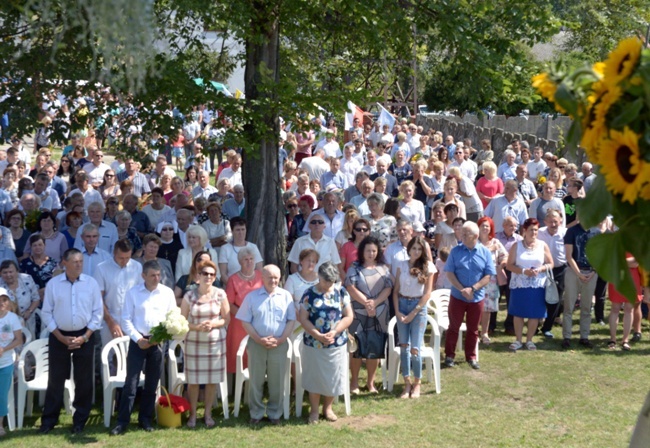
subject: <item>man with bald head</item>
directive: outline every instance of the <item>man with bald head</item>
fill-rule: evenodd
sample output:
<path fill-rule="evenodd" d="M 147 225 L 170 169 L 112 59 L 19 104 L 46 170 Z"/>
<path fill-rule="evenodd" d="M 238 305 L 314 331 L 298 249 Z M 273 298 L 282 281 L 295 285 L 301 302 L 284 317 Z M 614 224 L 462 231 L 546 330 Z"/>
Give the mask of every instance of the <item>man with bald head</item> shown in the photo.
<path fill-rule="evenodd" d="M 295 308 L 291 294 L 278 286 L 281 278 L 281 270 L 276 265 L 266 265 L 262 272 L 263 286 L 249 293 L 245 298 L 236 316 L 241 322 L 249 337 L 247 347 L 249 364 L 250 386 L 249 396 L 250 424 L 259 424 L 265 413 L 273 425 L 279 424 L 283 411 L 284 385 L 287 352 L 289 348 L 287 340 L 291 333 L 296 319 Z M 269 398 L 266 407 L 263 402 L 264 381 L 268 383 Z"/>
<path fill-rule="evenodd" d="M 370 176 L 370 180 L 374 182 L 378 177 L 382 177 L 386 179 L 386 194 L 395 198 L 398 187 L 397 179 L 394 176 L 387 172 L 389 166 L 389 162 L 383 157 L 378 157 L 376 163 L 376 173 Z"/>

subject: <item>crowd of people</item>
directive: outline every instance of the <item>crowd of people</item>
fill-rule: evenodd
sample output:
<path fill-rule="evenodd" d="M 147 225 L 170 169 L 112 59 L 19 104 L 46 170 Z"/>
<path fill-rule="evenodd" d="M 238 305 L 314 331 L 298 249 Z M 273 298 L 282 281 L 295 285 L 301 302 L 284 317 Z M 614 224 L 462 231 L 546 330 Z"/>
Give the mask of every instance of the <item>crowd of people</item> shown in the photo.
<path fill-rule="evenodd" d="M 216 425 L 211 413 L 217 383 L 236 372 L 237 351 L 245 337 L 250 383 L 249 406 L 251 424 L 257 424 L 266 416 L 275 425 L 281 420 L 288 341 L 302 338 L 303 387 L 309 392 L 309 424 L 323 419 L 336 421 L 332 400 L 346 389 L 345 357 L 350 357 L 350 393 L 361 394 L 359 378 L 365 360 L 367 393 L 378 393 L 374 380 L 383 351 L 375 352 L 366 345 L 385 340 L 390 320 L 395 318 L 404 386 L 400 398 L 420 398 L 421 358 L 429 295 L 436 289 L 450 290 L 444 366 L 456 366 L 456 344 L 463 321 L 467 326 L 464 356 L 471 368 L 478 369 L 477 344 L 490 345 L 502 296 L 508 307 L 503 329 L 514 337 L 510 350 L 536 350 L 534 335 L 554 338 L 553 327 L 562 316 L 562 348 L 572 347 L 573 309 L 580 308 L 579 345 L 590 347 L 591 308 L 597 323 L 604 323 L 606 284 L 594 271 L 585 252 L 587 241 L 599 233 L 616 231 L 607 219 L 596 228 L 583 229 L 575 205 L 595 181 L 588 161 L 579 167 L 524 141 L 513 140 L 499 161 L 488 139 L 475 149 L 470 140 L 423 129 L 404 119 L 393 127 L 357 120 L 345 131 L 316 117 L 308 130 L 292 133 L 281 119 L 279 162 L 286 219 L 287 267 L 266 264 L 255 242 L 248 241 L 241 154 L 235 149 L 224 148 L 215 137 L 232 123 L 202 105 L 187 115 L 184 126 L 151 154 L 152 166 L 119 156 L 109 165 L 104 162 L 104 141 L 112 135 L 96 127 L 70 137 L 59 159 L 54 158 L 48 128 L 56 117 L 46 114 L 31 152 L 21 137 L 13 136 L 10 148 L 0 151 L 0 218 L 0 414 L 5 416 L 16 351 L 20 349 L 23 332 L 49 338 L 50 372 L 40 431 L 47 434 L 58 423 L 65 383 L 72 365 L 76 391 L 72 433 L 82 432 L 91 411 L 94 378 L 89 373 L 99 350 L 114 338 L 130 337 L 125 384 L 119 403 L 117 425 L 110 432 L 116 436 L 127 431 L 141 372 L 146 376 L 137 422 L 146 431 L 153 430 L 154 402 L 166 355 L 161 344 L 150 341 L 151 329 L 177 307 L 190 322 L 183 358 L 191 410 L 187 426 L 194 429 L 202 384 L 205 426 Z M 617 349 L 619 311 L 624 311 L 622 351 L 641 338 L 641 290 L 637 263 L 631 256 L 627 261 L 639 288 L 639 301 L 634 306 L 609 286 L 611 349 Z M 551 274 L 560 301 L 547 303 L 547 277 Z M 264 402 L 264 383 L 268 383 L 268 400 Z"/>

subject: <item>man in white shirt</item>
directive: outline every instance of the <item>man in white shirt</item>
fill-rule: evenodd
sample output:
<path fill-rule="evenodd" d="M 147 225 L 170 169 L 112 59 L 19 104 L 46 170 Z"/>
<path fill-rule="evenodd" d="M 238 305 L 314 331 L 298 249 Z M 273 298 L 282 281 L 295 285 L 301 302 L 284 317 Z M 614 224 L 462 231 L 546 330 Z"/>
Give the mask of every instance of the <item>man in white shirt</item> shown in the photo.
<path fill-rule="evenodd" d="M 318 148 L 314 151 L 313 156 L 309 157 L 303 158 L 299 166 L 300 169 L 304 169 L 307 173 L 310 181 L 313 180 L 319 180 L 324 173 L 328 171 L 330 167 L 328 163 L 324 159 L 325 153 L 323 148 Z"/>
<path fill-rule="evenodd" d="M 94 149 L 91 162 L 84 165 L 83 170 L 87 173 L 89 177 L 89 181 L 93 188 L 98 188 L 102 183 L 105 172 L 110 169 L 110 166 L 102 162 L 104 155 L 102 150 L 98 149 Z"/>
<path fill-rule="evenodd" d="M 40 209 L 52 211 L 56 215 L 61 208 L 60 200 L 57 192 L 48 187 L 50 179 L 46 173 L 42 172 L 36 176 L 34 183 L 34 189 L 32 193 L 39 197 L 41 202 Z M 24 192 L 28 194 L 28 191 Z"/>
<path fill-rule="evenodd" d="M 503 231 L 503 222 L 505 217 L 510 216 L 514 218 L 520 224 L 524 222 L 528 217 L 528 212 L 523 199 L 519 197 L 517 183 L 514 179 L 506 182 L 504 188 L 504 194 L 497 196 L 490 201 L 484 212 L 484 216 L 490 217 L 494 223 L 494 229 L 497 233 Z"/>
<path fill-rule="evenodd" d="M 347 144 L 344 148 L 344 156 L 341 160 L 341 166 L 340 170 L 347 178 L 349 186 L 355 183 L 355 179 L 356 173 L 360 171 L 362 166 L 353 155 L 353 146 Z"/>
<path fill-rule="evenodd" d="M 367 162 L 366 163 L 362 168 L 365 172 L 367 172 L 370 176 L 376 173 L 377 173 L 377 169 L 376 165 L 377 159 L 377 153 L 373 150 L 371 150 L 366 153 L 366 158 Z"/>
<path fill-rule="evenodd" d="M 122 331 L 130 338 L 127 360 L 127 367 L 126 376 L 119 407 L 118 424 L 111 432 L 112 435 L 120 435 L 125 432 L 129 424 L 141 373 L 144 367 L 145 381 L 141 396 L 138 420 L 141 428 L 148 432 L 153 431 L 152 420 L 154 415 L 156 392 L 162 372 L 164 357 L 162 344 L 150 342 L 151 329 L 166 319 L 166 313 L 178 307 L 173 291 L 160 283 L 161 273 L 161 267 L 157 261 L 152 260 L 144 263 L 142 276 L 145 281 L 127 291 L 121 318 Z"/>
<path fill-rule="evenodd" d="M 415 154 L 420 145 L 420 141 L 421 137 L 417 130 L 417 125 L 411 123 L 408 128 L 407 136 L 407 140 L 406 140 L 409 145 L 411 150 L 411 154 Z"/>
<path fill-rule="evenodd" d="M 338 210 L 339 202 L 338 196 L 332 192 L 324 194 L 321 204 L 322 204 L 322 208 L 313 211 L 307 220 L 303 230 L 305 232 L 310 232 L 311 230 L 309 223 L 311 218 L 316 215 L 322 216 L 325 222 L 324 234 L 332 239 L 335 239 L 338 232 L 342 229 L 345 215 L 342 211 Z"/>
<path fill-rule="evenodd" d="M 476 174 L 474 174 L 472 167 L 465 159 L 464 148 L 462 142 L 457 143 L 457 149 L 454 155 L 454 161 L 448 167 L 458 167 L 463 175 L 473 181 L 475 180 L 471 177 Z"/>
<path fill-rule="evenodd" d="M 89 183 L 89 178 L 87 173 L 83 171 L 75 173 L 76 185 L 78 190 L 82 193 L 84 200 L 84 204 L 87 212 L 87 210 L 90 204 L 95 202 L 99 202 L 103 203 L 103 199 L 100 193 L 96 190 L 92 188 Z M 70 193 L 74 193 L 74 189 L 73 191 Z"/>
<path fill-rule="evenodd" d="M 100 334 L 103 347 L 113 339 L 124 336 L 121 325 L 122 310 L 124 306 L 126 292 L 135 286 L 143 282 L 142 273 L 142 265 L 131 258 L 133 248 L 129 240 L 123 239 L 116 242 L 113 253 L 113 258 L 99 264 L 95 272 L 94 277 L 100 288 L 104 303 L 104 321 Z"/>
<path fill-rule="evenodd" d="M 187 116 L 188 120 L 183 127 L 183 133 L 185 140 L 185 145 L 184 149 L 185 153 L 185 159 L 189 158 L 193 154 L 194 145 L 199 136 L 200 136 L 201 130 L 200 124 L 190 115 Z"/>
<path fill-rule="evenodd" d="M 150 188 L 153 190 L 154 187 L 159 186 L 161 179 L 164 175 L 168 175 L 172 178 L 176 176 L 175 172 L 172 168 L 168 166 L 166 158 L 163 154 L 156 157 L 155 168 L 146 176 L 148 180 Z"/>
<path fill-rule="evenodd" d="M 555 337 L 551 331 L 556 317 L 563 301 L 564 283 L 564 279 L 567 267 L 567 262 L 564 242 L 564 238 L 567 229 L 561 225 L 562 217 L 559 211 L 551 209 L 547 211 L 546 215 L 544 219 L 545 227 L 540 228 L 538 232 L 538 239 L 545 242 L 548 246 L 553 259 L 553 275 L 559 298 L 559 302 L 555 304 L 546 304 L 547 311 L 547 315 L 541 330 L 545 337 L 550 338 Z"/>
<path fill-rule="evenodd" d="M 476 162 L 470 158 L 472 149 L 471 146 L 467 146 L 464 144 L 463 148 L 464 156 L 464 160 L 471 168 L 471 176 L 467 176 L 475 183 L 478 172 L 478 166 Z M 470 143 L 471 145 L 471 140 Z"/>
<path fill-rule="evenodd" d="M 100 329 L 103 316 L 102 298 L 97 282 L 91 277 L 82 273 L 84 260 L 78 249 L 69 249 L 63 255 L 62 264 L 65 269 L 64 273 L 51 279 L 45 288 L 42 312 L 43 324 L 50 331 L 48 352 L 49 358 L 49 370 L 45 402 L 41 419 L 40 434 L 48 434 L 57 424 L 63 402 L 65 381 L 70 377 L 72 362 L 75 393 L 72 434 L 78 434 L 82 432 L 88 419 L 92 407 L 93 387 L 94 378 L 92 372 L 95 351 L 94 332 Z"/>
<path fill-rule="evenodd" d="M 541 147 L 537 146 L 533 148 L 533 155 L 534 159 L 528 162 L 527 166 L 528 172 L 528 177 L 532 182 L 537 183 L 537 178 L 544 173 L 547 166 L 546 162 L 542 159 L 543 151 Z"/>
<path fill-rule="evenodd" d="M 192 191 L 192 196 L 196 199 L 202 197 L 207 200 L 211 194 L 219 192 L 215 187 L 214 187 L 209 184 L 209 172 L 202 170 L 198 174 L 198 184 Z"/>
<path fill-rule="evenodd" d="M 302 250 L 310 248 L 315 250 L 321 255 L 315 269 L 317 270 L 320 265 L 328 261 L 330 261 L 338 265 L 341 261 L 338 252 L 334 239 L 324 235 L 324 231 L 326 222 L 324 216 L 312 213 L 307 221 L 306 226 L 308 228 L 309 234 L 299 237 L 295 242 L 288 257 L 290 264 L 291 274 L 299 271 L 299 256 Z"/>
<path fill-rule="evenodd" d="M 340 146 L 337 141 L 333 139 L 333 132 L 329 130 L 325 134 L 325 138 L 323 139 L 317 144 L 316 149 L 323 148 L 326 157 L 331 157 L 340 158 L 342 155 L 340 148 Z"/>
<path fill-rule="evenodd" d="M 150 223 L 153 228 L 156 228 L 161 219 L 165 214 L 171 210 L 171 208 L 165 204 L 164 197 L 164 192 L 161 187 L 156 187 L 152 189 L 151 195 L 152 203 L 147 205 L 142 208 L 142 212 L 148 216 Z"/>
<path fill-rule="evenodd" d="M 233 157 L 233 161 L 230 167 L 223 169 L 218 178 L 218 180 L 225 178 L 229 178 L 230 182 L 231 189 L 238 185 L 243 185 L 241 167 L 242 163 L 242 159 L 241 155 L 237 154 Z"/>

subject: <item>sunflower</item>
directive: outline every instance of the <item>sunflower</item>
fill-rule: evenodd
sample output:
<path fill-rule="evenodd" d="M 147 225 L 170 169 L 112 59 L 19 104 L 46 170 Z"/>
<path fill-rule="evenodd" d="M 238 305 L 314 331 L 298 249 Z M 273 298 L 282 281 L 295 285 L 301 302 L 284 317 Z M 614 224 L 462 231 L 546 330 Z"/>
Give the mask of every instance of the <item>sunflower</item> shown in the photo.
<path fill-rule="evenodd" d="M 623 40 L 619 43 L 618 47 L 611 52 L 605 62 L 604 75 L 604 80 L 609 86 L 613 86 L 630 75 L 634 69 L 639 59 L 642 48 L 642 43 L 637 37 L 632 37 Z"/>
<path fill-rule="evenodd" d="M 644 162 L 640 157 L 638 144 L 640 136 L 626 126 L 623 131 L 610 130 L 610 137 L 601 141 L 598 156 L 598 162 L 601 167 L 601 171 L 605 178 L 608 190 L 616 194 L 622 194 L 622 201 L 634 204 L 638 197 L 641 189 L 650 177 L 650 165 Z"/>
<path fill-rule="evenodd" d="M 532 77 L 532 86 L 545 98 L 550 101 L 554 101 L 554 97 L 557 90 L 557 84 L 552 80 L 550 78 L 548 73 L 541 73 Z"/>
<path fill-rule="evenodd" d="M 604 73 L 606 66 L 604 62 L 597 62 L 593 64 L 592 69 L 598 78 L 601 79 L 604 77 Z"/>

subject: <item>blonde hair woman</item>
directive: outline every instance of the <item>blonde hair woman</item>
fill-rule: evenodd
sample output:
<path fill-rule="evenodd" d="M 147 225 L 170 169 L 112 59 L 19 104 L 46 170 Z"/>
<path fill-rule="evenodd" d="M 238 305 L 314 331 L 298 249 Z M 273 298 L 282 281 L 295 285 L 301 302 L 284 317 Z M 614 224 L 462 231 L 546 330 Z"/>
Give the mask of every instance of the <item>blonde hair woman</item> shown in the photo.
<path fill-rule="evenodd" d="M 352 208 L 345 213 L 343 225 L 341 231 L 338 232 L 335 238 L 335 242 L 337 247 L 337 250 L 340 251 L 341 247 L 352 238 L 353 234 L 353 227 L 356 220 L 360 218 L 360 216 L 357 210 Z"/>
<path fill-rule="evenodd" d="M 477 193 L 485 209 L 493 198 L 498 195 L 503 194 L 504 190 L 504 185 L 502 180 L 497 175 L 497 168 L 496 164 L 490 161 L 483 162 L 483 170 L 484 176 L 477 181 L 476 188 Z"/>

